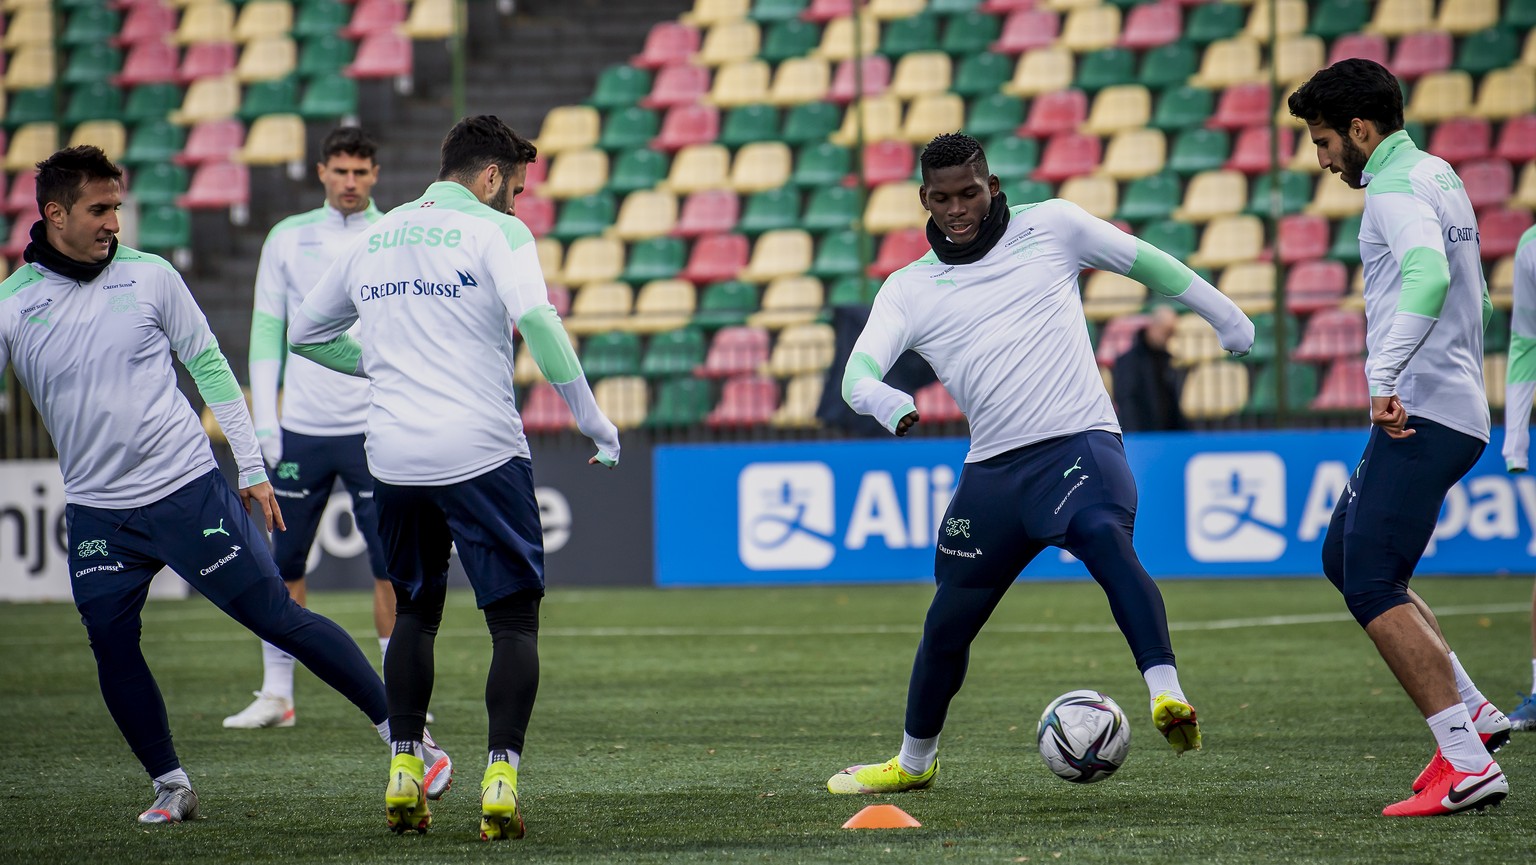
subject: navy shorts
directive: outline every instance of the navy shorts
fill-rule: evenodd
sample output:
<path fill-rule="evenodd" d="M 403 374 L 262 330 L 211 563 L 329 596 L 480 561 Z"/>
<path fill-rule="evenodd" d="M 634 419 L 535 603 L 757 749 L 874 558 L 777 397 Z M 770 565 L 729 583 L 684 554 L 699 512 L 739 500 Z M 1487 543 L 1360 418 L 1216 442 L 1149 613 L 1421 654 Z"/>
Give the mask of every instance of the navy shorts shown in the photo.
<path fill-rule="evenodd" d="M 423 587 L 446 583 L 450 549 L 455 546 L 480 608 L 516 592 L 535 589 L 541 597 L 544 590 L 542 530 L 530 459 L 514 458 L 492 470 L 463 482 L 440 486 L 405 486 L 376 481 L 375 492 L 379 515 L 379 528 L 389 565 L 388 572 L 393 582 L 416 598 Z"/>
<path fill-rule="evenodd" d="M 1098 505 L 1113 505 L 1133 520 L 1138 496 L 1119 435 L 1095 430 L 1039 442 L 964 466 L 958 485 L 938 531 L 935 570 L 936 581 L 963 587 L 994 587 L 1010 585 L 1029 562 L 1047 546 L 1066 547 L 1068 526 L 1079 512 Z"/>
<path fill-rule="evenodd" d="M 378 518 L 374 498 L 374 481 L 367 467 L 364 434 L 340 436 L 313 436 L 282 430 L 282 459 L 271 479 L 283 513 L 286 531 L 273 533 L 273 554 L 284 581 L 294 581 L 305 577 L 307 559 L 336 479 L 340 479 L 351 496 L 356 530 L 362 534 L 374 578 L 387 579 L 386 563 L 378 531 Z"/>
<path fill-rule="evenodd" d="M 221 609 L 261 580 L 277 579 L 277 569 L 267 546 L 265 530 L 249 516 L 221 473 L 213 469 L 157 502 L 131 509 L 110 509 L 68 504 L 66 511 L 72 593 L 88 627 L 97 616 L 118 617 L 131 607 L 135 616 L 153 576 L 168 566 Z"/>

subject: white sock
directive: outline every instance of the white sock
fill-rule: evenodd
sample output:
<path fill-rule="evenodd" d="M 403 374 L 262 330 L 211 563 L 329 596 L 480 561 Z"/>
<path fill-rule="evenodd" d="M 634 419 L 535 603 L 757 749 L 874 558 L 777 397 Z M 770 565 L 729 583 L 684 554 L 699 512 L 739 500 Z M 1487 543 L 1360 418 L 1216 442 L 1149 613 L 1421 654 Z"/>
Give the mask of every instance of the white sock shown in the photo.
<path fill-rule="evenodd" d="M 1475 714 L 1478 710 L 1487 700 L 1479 691 L 1468 675 L 1454 652 L 1450 652 L 1449 656 L 1455 677 L 1456 684 L 1459 696 L 1470 713 Z"/>
<path fill-rule="evenodd" d="M 1531 693 L 1536 693 L 1536 658 L 1533 658 L 1532 663 L 1532 688 Z"/>
<path fill-rule="evenodd" d="M 1150 667 L 1144 671 L 1143 675 L 1149 690 L 1151 700 L 1155 700 L 1158 696 L 1166 692 L 1179 700 L 1184 701 L 1185 696 L 1179 683 L 1176 669 L 1173 665 L 1163 664 Z"/>
<path fill-rule="evenodd" d="M 295 659 L 280 649 L 268 643 L 262 642 L 264 676 L 261 690 L 265 695 L 284 698 L 292 702 L 293 696 L 293 680 Z"/>
<path fill-rule="evenodd" d="M 935 762 L 938 749 L 939 736 L 924 738 L 916 738 L 904 732 L 902 745 L 898 759 L 901 769 L 911 775 L 921 775 L 927 772 Z"/>
<path fill-rule="evenodd" d="M 389 722 L 387 718 L 386 720 L 376 724 L 376 730 L 385 744 L 389 744 L 391 742 Z"/>
<path fill-rule="evenodd" d="M 387 636 L 378 637 L 379 648 L 380 646 L 381 664 L 383 659 L 387 654 L 388 646 L 391 638 Z"/>
<path fill-rule="evenodd" d="M 515 751 L 507 750 L 491 750 L 488 755 L 488 767 L 494 763 L 500 761 L 509 763 L 513 770 L 518 770 L 520 766 L 520 753 Z"/>
<path fill-rule="evenodd" d="M 184 769 L 179 767 L 171 771 L 152 779 L 157 796 L 168 786 L 183 786 L 191 789 L 190 780 Z"/>
<path fill-rule="evenodd" d="M 1488 764 L 1490 757 L 1477 734 L 1465 705 L 1458 704 L 1425 719 L 1436 739 L 1442 754 L 1457 771 L 1474 773 L 1482 771 Z"/>

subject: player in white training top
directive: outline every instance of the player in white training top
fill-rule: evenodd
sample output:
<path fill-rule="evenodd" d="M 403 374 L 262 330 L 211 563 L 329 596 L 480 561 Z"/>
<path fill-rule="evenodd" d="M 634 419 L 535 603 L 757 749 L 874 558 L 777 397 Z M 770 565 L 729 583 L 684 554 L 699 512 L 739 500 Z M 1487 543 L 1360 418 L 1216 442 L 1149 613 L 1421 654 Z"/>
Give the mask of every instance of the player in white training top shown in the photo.
<path fill-rule="evenodd" d="M 1505 405 L 1505 439 L 1503 453 L 1509 473 L 1523 473 L 1529 468 L 1529 423 L 1533 400 L 1536 396 L 1536 226 L 1521 235 L 1515 257 L 1514 296 L 1508 357 Z M 1533 591 L 1532 614 L 1532 634 L 1533 650 L 1531 691 L 1508 716 L 1514 730 L 1536 730 L 1536 591 Z"/>
<path fill-rule="evenodd" d="M 542 535 L 527 445 L 514 401 L 512 328 L 515 324 L 544 374 L 568 402 L 579 427 L 600 449 L 591 462 L 614 466 L 620 455 L 616 429 L 599 409 L 547 294 L 532 236 L 524 224 L 505 212 L 537 151 L 493 115 L 461 120 L 444 139 L 439 179 L 417 200 L 394 209 L 344 252 L 303 303 L 288 331 L 296 352 L 371 381 L 366 448 L 397 602 L 397 623 L 384 666 L 396 752 L 385 797 L 388 822 L 395 831 L 425 830 L 431 819 L 422 790 L 421 731 L 433 684 L 433 644 L 445 600 L 449 547 L 455 545 L 493 637 L 486 695 L 489 719 L 488 766 L 482 782 L 481 839 L 521 838 L 524 830 L 517 797 L 517 771 L 538 682 L 537 625 L 544 585 Z M 354 322 L 360 324 L 356 340 L 346 333 Z"/>
<path fill-rule="evenodd" d="M 1079 557 L 1108 595 L 1112 612 L 1148 685 L 1154 724 L 1178 753 L 1201 747 L 1197 715 L 1179 685 L 1162 598 L 1131 547 L 1137 491 L 1126 461 L 1113 405 L 1098 372 L 1077 285 L 1081 271 L 1092 267 L 1129 275 L 1196 311 L 1214 326 L 1225 350 L 1246 354 L 1253 344 L 1254 326 L 1230 300 L 1176 259 L 1061 199 L 1010 207 L 976 139 L 954 133 L 935 138 L 922 153 L 921 202 L 929 214 L 930 253 L 891 275 L 879 292 L 847 366 L 842 393 L 851 406 L 902 437 L 919 421 L 912 397 L 880 381 L 900 354 L 910 348 L 926 360 L 969 420 L 972 445 L 938 536 L 935 570 L 937 590 L 927 615 L 909 686 L 902 751 L 883 764 L 852 766 L 828 780 L 832 793 L 888 793 L 929 787 L 937 774 L 938 739 L 951 701 L 963 683 L 971 643 L 1015 579 L 1034 557 L 1051 545 Z"/>
<path fill-rule="evenodd" d="M 1508 740 L 1510 723 L 1476 688 L 1447 644 L 1428 605 L 1409 589 L 1409 580 L 1432 535 L 1446 493 L 1480 459 L 1489 437 L 1490 417 L 1482 379 L 1483 332 L 1492 311 L 1483 277 L 1475 213 L 1455 172 L 1444 160 L 1418 149 L 1403 128 L 1402 91 L 1393 73 L 1371 60 L 1347 59 L 1320 71 L 1288 98 L 1289 113 L 1305 121 L 1322 167 L 1366 194 L 1359 240 L 1364 272 L 1371 430 L 1366 450 L 1340 497 L 1324 541 L 1323 570 L 1425 718 L 1440 747 L 1413 785 L 1414 796 L 1383 809 L 1386 816 L 1429 816 L 1496 804 L 1507 794 L 1508 784 L 1490 753 Z"/>

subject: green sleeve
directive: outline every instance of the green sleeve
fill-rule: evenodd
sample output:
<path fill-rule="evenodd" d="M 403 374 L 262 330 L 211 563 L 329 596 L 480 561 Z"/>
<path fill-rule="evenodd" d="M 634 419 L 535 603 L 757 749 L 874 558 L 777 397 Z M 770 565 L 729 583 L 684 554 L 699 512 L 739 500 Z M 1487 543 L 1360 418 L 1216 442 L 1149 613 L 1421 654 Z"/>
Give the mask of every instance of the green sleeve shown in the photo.
<path fill-rule="evenodd" d="M 1482 295 L 1482 318 L 1484 331 L 1486 331 L 1492 319 L 1493 311 L 1493 307 L 1488 289 L 1485 283 Z"/>
<path fill-rule="evenodd" d="M 191 359 L 186 365 L 204 401 L 210 405 L 231 402 L 243 398 L 237 381 L 216 340 L 213 340 L 206 349 Z"/>
<path fill-rule="evenodd" d="M 583 371 L 576 354 L 553 306 L 546 304 L 529 309 L 517 322 L 517 327 L 524 338 L 536 364 L 547 380 L 553 384 L 564 384 L 582 377 Z"/>
<path fill-rule="evenodd" d="M 362 361 L 362 348 L 360 343 L 349 334 L 344 333 L 334 339 L 324 343 L 305 345 L 296 344 L 292 346 L 293 352 L 331 369 L 351 375 L 357 375 Z"/>
<path fill-rule="evenodd" d="M 1160 249 L 1137 237 L 1136 242 L 1137 255 L 1126 275 L 1136 281 L 1142 283 L 1162 296 L 1176 298 L 1184 294 L 1196 278 L 1196 274 L 1186 265 Z"/>
<path fill-rule="evenodd" d="M 1444 306 L 1449 286 L 1450 277 L 1448 261 L 1443 251 L 1421 246 L 1410 249 L 1404 254 L 1401 264 L 1401 276 L 1402 286 L 1397 310 L 1438 319 Z M 1491 308 L 1485 295 L 1484 319 L 1486 324 Z"/>
<path fill-rule="evenodd" d="M 282 360 L 287 351 L 286 334 L 286 323 L 281 319 L 268 313 L 254 311 L 252 317 L 250 340 L 249 358 L 252 362 L 266 360 Z"/>
<path fill-rule="evenodd" d="M 878 381 L 882 379 L 883 375 L 876 361 L 869 355 L 863 352 L 855 352 L 849 358 L 842 381 L 841 391 L 844 400 L 851 403 L 853 387 L 860 379 L 871 378 Z"/>

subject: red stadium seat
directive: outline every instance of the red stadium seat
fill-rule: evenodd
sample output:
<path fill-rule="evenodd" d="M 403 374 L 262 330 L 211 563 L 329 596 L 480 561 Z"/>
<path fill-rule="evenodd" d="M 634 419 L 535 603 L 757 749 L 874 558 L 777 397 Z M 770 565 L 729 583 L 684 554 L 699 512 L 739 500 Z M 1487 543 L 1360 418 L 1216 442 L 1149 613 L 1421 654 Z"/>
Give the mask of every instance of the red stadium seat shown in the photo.
<path fill-rule="evenodd" d="M 734 376 L 754 374 L 769 358 L 769 335 L 767 330 L 757 327 L 736 326 L 723 328 L 716 334 L 707 354 L 703 366 L 694 372 L 697 376 L 708 378 L 726 378 Z"/>
<path fill-rule="evenodd" d="M 1239 171 L 1249 175 L 1268 173 L 1272 168 L 1270 126 L 1244 127 L 1238 135 L 1231 156 L 1226 164 L 1226 168 Z M 1291 131 L 1282 129 L 1279 138 L 1279 165 L 1284 166 L 1290 162 L 1294 152 L 1295 136 Z"/>
<path fill-rule="evenodd" d="M 1493 155 L 1517 164 L 1536 160 L 1536 115 L 1527 115 L 1509 119 L 1502 126 Z"/>
<path fill-rule="evenodd" d="M 1479 226 L 1481 250 L 1482 257 L 1486 260 L 1495 260 L 1516 252 L 1520 235 L 1534 223 L 1530 211 L 1515 209 L 1503 209 L 1485 213 L 1479 215 Z"/>
<path fill-rule="evenodd" d="M 194 43 L 188 46 L 176 75 L 177 81 L 182 84 L 188 84 L 197 79 L 220 76 L 234 72 L 238 59 L 237 46 L 232 43 Z"/>
<path fill-rule="evenodd" d="M 1119 46 L 1132 49 L 1144 49 L 1161 46 L 1177 40 L 1182 34 L 1182 9 L 1177 3 L 1164 1 L 1139 5 L 1131 7 L 1119 40 Z"/>
<path fill-rule="evenodd" d="M 654 69 L 669 65 L 686 62 L 700 49 L 700 33 L 696 28 L 675 22 L 664 21 L 654 25 L 648 33 L 642 52 L 631 59 L 630 64 L 639 68 Z"/>
<path fill-rule="evenodd" d="M 1311 362 L 1354 357 L 1365 353 L 1365 321 L 1363 312 L 1340 309 L 1327 309 L 1314 314 L 1307 322 L 1302 340 L 1293 353 L 1293 360 Z"/>
<path fill-rule="evenodd" d="M 527 165 L 524 187 L 524 194 L 536 193 L 547 177 L 549 161 L 547 157 L 543 159 L 538 159 Z"/>
<path fill-rule="evenodd" d="M 864 151 L 864 164 L 867 184 L 871 187 L 908 180 L 912 175 L 915 167 L 914 148 L 908 143 L 900 141 L 880 141 L 866 144 Z"/>
<path fill-rule="evenodd" d="M 555 432 L 573 427 L 574 419 L 567 405 L 553 385 L 547 382 L 535 382 L 529 389 L 523 405 L 518 406 L 524 429 L 528 432 Z"/>
<path fill-rule="evenodd" d="M 211 163 L 200 166 L 193 175 L 188 192 L 177 199 L 177 205 L 187 209 L 218 209 L 247 204 L 249 200 L 249 172 L 246 165 L 238 163 Z"/>
<path fill-rule="evenodd" d="M 196 165 L 230 160 L 234 152 L 244 145 L 245 129 L 237 119 L 201 122 L 192 128 L 182 152 L 175 157 L 174 162 L 184 165 Z"/>
<path fill-rule="evenodd" d="M 1005 21 L 999 38 L 989 49 L 995 53 L 1014 55 L 1053 44 L 1058 36 L 1060 28 L 1060 18 L 1057 12 L 1042 9 L 1023 9 L 1011 13 Z"/>
<path fill-rule="evenodd" d="M 684 64 L 663 67 L 657 75 L 651 91 L 640 103 L 645 108 L 664 108 L 695 103 L 710 90 L 711 74 L 708 68 Z"/>
<path fill-rule="evenodd" d="M 1406 35 L 1398 41 L 1388 67 L 1398 77 L 1411 80 L 1429 73 L 1441 71 L 1449 68 L 1452 62 L 1454 50 L 1453 38 L 1446 31 L 1424 31 Z"/>
<path fill-rule="evenodd" d="M 728 232 L 734 228 L 739 218 L 739 200 L 735 193 L 728 190 L 708 190 L 691 194 L 684 201 L 678 221 L 673 233 L 679 236 L 691 238 Z"/>
<path fill-rule="evenodd" d="M 1096 362 L 1102 366 L 1112 366 L 1117 359 L 1133 346 L 1136 334 L 1146 326 L 1150 319 L 1147 315 L 1135 314 L 1116 317 L 1109 321 L 1101 332 L 1096 353 Z"/>
<path fill-rule="evenodd" d="M 812 0 L 809 6 L 800 14 L 803 20 L 820 23 L 824 23 L 833 19 L 852 15 L 854 6 L 854 0 Z"/>
<path fill-rule="evenodd" d="M 869 268 L 869 275 L 881 279 L 910 264 L 928 253 L 931 248 L 924 229 L 910 228 L 890 232 L 883 237 L 875 261 Z"/>
<path fill-rule="evenodd" d="M 160 3 L 137 3 L 129 10 L 117 35 L 112 39 L 113 43 L 120 46 L 137 44 L 143 42 L 161 42 L 174 32 L 179 21 L 176 10 Z"/>
<path fill-rule="evenodd" d="M 742 427 L 762 425 L 769 421 L 778 405 L 779 394 L 777 382 L 767 376 L 755 375 L 746 375 L 725 381 L 720 402 L 707 416 L 706 424 L 711 427 Z"/>
<path fill-rule="evenodd" d="M 344 74 L 348 77 L 358 79 L 369 79 L 392 78 L 410 74 L 412 70 L 412 51 L 410 38 L 394 32 L 379 32 L 367 36 L 360 42 L 354 60 L 346 69 Z"/>
<path fill-rule="evenodd" d="M 1052 137 L 1046 144 L 1039 167 L 1030 176 L 1036 180 L 1057 182 L 1073 177 L 1089 174 L 1097 169 L 1101 160 L 1102 146 L 1101 140 L 1096 136 L 1076 133 L 1064 133 Z"/>
<path fill-rule="evenodd" d="M 1321 259 L 1327 254 L 1330 242 L 1330 228 L 1328 220 L 1324 217 L 1297 214 L 1283 217 L 1280 222 L 1278 232 L 1279 260 L 1286 265 Z"/>
<path fill-rule="evenodd" d="M 1514 170 L 1508 161 L 1500 159 L 1485 159 L 1467 163 L 1458 168 L 1457 172 L 1463 183 L 1470 203 L 1480 212 L 1487 208 L 1503 206 L 1514 192 Z"/>
<path fill-rule="evenodd" d="M 555 202 L 550 199 L 528 194 L 525 186 L 525 192 L 515 198 L 515 214 L 528 228 L 531 233 L 537 237 L 546 235 L 553 226 L 556 214 Z"/>
<path fill-rule="evenodd" d="M 1214 114 L 1207 121 L 1206 126 L 1213 128 L 1231 130 L 1249 126 L 1261 126 L 1269 124 L 1272 111 L 1270 87 L 1265 84 L 1241 84 L 1229 87 L 1221 93 Z"/>
<path fill-rule="evenodd" d="M 1018 11 L 1026 11 L 1033 8 L 1036 4 L 1036 0 L 984 0 L 978 11 L 993 15 L 1008 14 Z"/>
<path fill-rule="evenodd" d="M 547 289 L 551 304 L 555 309 L 557 314 L 563 317 L 569 314 L 571 303 L 571 292 L 567 286 L 556 283 L 548 284 Z"/>
<path fill-rule="evenodd" d="M 9 193 L 5 196 L 4 212 L 9 214 L 26 213 L 36 213 L 36 172 L 30 170 L 17 173 L 10 184 Z"/>
<path fill-rule="evenodd" d="M 1475 118 L 1455 118 L 1439 123 L 1430 135 L 1427 148 L 1433 154 L 1457 166 L 1464 162 L 1488 158 L 1492 144 L 1492 128 L 1488 121 Z"/>
<path fill-rule="evenodd" d="M 30 230 L 36 219 L 18 219 L 12 224 L 9 237 L 4 247 L 0 249 L 0 254 L 9 259 L 19 259 L 30 241 Z"/>
<path fill-rule="evenodd" d="M 658 135 L 651 143 L 652 148 L 673 153 L 691 144 L 714 142 L 719 136 L 719 111 L 713 106 L 695 104 L 671 107 L 665 115 Z"/>
<path fill-rule="evenodd" d="M 397 26 L 405 22 L 407 15 L 407 4 L 398 0 L 358 0 L 355 6 L 349 24 L 340 31 L 340 35 L 353 40 L 376 34 L 393 34 Z"/>
<path fill-rule="evenodd" d="M 1377 34 L 1356 33 L 1341 36 L 1334 41 L 1327 59 L 1327 64 L 1331 65 L 1341 60 L 1353 58 L 1369 59 L 1386 67 L 1389 57 L 1389 49 L 1387 37 Z"/>
<path fill-rule="evenodd" d="M 750 243 L 745 236 L 734 234 L 718 234 L 701 237 L 694 244 L 688 261 L 679 277 L 699 285 L 734 279 L 747 264 L 750 252 Z"/>
<path fill-rule="evenodd" d="M 919 389 L 914 395 L 914 403 L 919 416 L 923 423 L 953 422 L 965 419 L 964 415 L 953 398 L 940 382 L 935 381 Z"/>
<path fill-rule="evenodd" d="M 1017 134 L 1022 137 L 1039 138 L 1077 130 L 1086 120 L 1088 111 L 1088 96 L 1080 89 L 1040 94 L 1033 102 L 1026 120 L 1017 130 Z"/>
<path fill-rule="evenodd" d="M 1364 359 L 1350 358 L 1332 362 L 1310 407 L 1313 411 L 1356 411 L 1368 409 L 1370 402 Z"/>
<path fill-rule="evenodd" d="M 176 81 L 178 63 L 177 48 L 164 41 L 150 40 L 131 45 L 121 72 L 112 78 L 112 83 L 120 87 L 152 83 L 172 83 Z"/>
<path fill-rule="evenodd" d="M 0 171 L 0 203 L 8 203 L 7 186 L 8 188 L 7 176 L 3 171 Z M 0 140 L 0 148 L 3 148 L 4 144 L 3 140 Z M 11 212 L 8 207 L 3 209 L 7 212 Z M 35 183 L 35 175 L 34 177 L 34 185 Z M 30 174 L 30 172 L 25 173 Z"/>
<path fill-rule="evenodd" d="M 864 96 L 877 96 L 885 92 L 890 84 L 892 72 L 889 59 L 879 54 L 863 57 L 862 79 L 863 92 Z M 854 99 L 856 95 L 855 68 L 852 60 L 844 60 L 839 63 L 826 98 L 838 104 L 846 104 Z"/>
<path fill-rule="evenodd" d="M 1286 309 L 1293 314 L 1308 314 L 1337 307 L 1348 290 L 1348 270 L 1341 262 L 1325 260 L 1303 262 L 1290 269 L 1286 281 Z"/>

